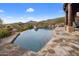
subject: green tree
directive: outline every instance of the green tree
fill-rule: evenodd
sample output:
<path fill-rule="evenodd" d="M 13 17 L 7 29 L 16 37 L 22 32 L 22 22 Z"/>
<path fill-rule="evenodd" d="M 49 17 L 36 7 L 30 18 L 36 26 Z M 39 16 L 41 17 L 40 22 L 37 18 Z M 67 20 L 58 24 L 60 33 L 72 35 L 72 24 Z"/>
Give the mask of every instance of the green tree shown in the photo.
<path fill-rule="evenodd" d="M 1 18 L 0 19 L 0 24 L 3 24 L 3 22 Z"/>

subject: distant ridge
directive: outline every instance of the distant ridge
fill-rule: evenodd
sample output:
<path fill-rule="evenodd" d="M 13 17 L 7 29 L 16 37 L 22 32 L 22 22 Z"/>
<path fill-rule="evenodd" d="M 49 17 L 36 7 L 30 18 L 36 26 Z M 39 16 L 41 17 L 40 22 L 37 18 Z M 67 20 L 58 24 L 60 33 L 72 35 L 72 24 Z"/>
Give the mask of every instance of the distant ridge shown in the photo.
<path fill-rule="evenodd" d="M 60 18 L 50 19 L 44 21 L 42 22 L 47 22 L 51 23 L 51 22 L 59 24 L 57 23 L 64 23 L 64 21 L 65 17 L 58 17 Z"/>

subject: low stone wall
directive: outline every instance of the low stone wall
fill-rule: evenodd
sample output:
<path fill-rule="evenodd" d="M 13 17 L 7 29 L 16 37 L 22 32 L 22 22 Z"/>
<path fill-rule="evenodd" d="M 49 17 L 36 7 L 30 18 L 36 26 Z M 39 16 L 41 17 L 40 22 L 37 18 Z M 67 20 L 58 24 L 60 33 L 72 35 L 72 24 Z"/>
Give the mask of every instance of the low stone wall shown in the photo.
<path fill-rule="evenodd" d="M 20 32 L 19 32 L 15 33 L 15 34 L 5 38 L 1 39 L 0 40 L 1 40 L 0 45 L 0 46 L 8 43 L 13 43 L 15 40 L 20 34 Z"/>
<path fill-rule="evenodd" d="M 16 35 L 10 43 L 13 43 L 20 34 L 21 33 L 17 33 Z"/>

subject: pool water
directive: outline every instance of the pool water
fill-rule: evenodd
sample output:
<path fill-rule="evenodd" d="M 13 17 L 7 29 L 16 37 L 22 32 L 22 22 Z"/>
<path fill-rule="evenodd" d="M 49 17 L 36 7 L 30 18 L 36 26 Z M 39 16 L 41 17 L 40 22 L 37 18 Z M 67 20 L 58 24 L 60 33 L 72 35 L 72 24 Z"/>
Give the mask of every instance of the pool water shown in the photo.
<path fill-rule="evenodd" d="M 32 30 L 27 30 L 23 32 L 18 36 L 14 42 L 14 44 L 16 44 L 25 49 L 28 49 L 36 52 L 40 50 L 41 48 L 45 46 L 45 45 L 51 38 L 53 34 L 52 35 L 52 30 L 46 29 L 40 29 L 36 30 L 34 29 L 30 29 Z"/>

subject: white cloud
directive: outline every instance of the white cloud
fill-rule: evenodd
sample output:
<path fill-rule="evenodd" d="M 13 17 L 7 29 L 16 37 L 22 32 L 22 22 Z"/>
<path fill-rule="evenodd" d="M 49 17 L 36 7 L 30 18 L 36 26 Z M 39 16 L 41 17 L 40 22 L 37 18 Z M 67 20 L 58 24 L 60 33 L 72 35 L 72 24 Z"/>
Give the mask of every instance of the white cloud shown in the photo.
<path fill-rule="evenodd" d="M 19 18 L 21 20 L 19 21 L 25 22 L 30 21 L 35 19 L 33 17 L 29 17 L 25 16 L 27 17 L 24 16 Z"/>
<path fill-rule="evenodd" d="M 27 11 L 25 12 L 29 12 L 30 13 L 35 11 L 34 8 L 29 8 L 25 10 Z"/>
<path fill-rule="evenodd" d="M 1 9 L 0 8 L 0 13 L 3 13 L 5 11 Z"/>
<path fill-rule="evenodd" d="M 24 17 L 19 17 L 20 21 L 24 22 L 33 21 L 38 21 L 38 22 L 43 20 L 47 20 L 47 18 L 39 18 L 30 16 L 26 17 L 28 16 L 22 16 Z"/>
<path fill-rule="evenodd" d="M 13 18 L 11 16 L 7 16 L 7 18 Z"/>
<path fill-rule="evenodd" d="M 34 20 L 34 18 L 32 17 L 27 17 L 27 20 Z"/>

